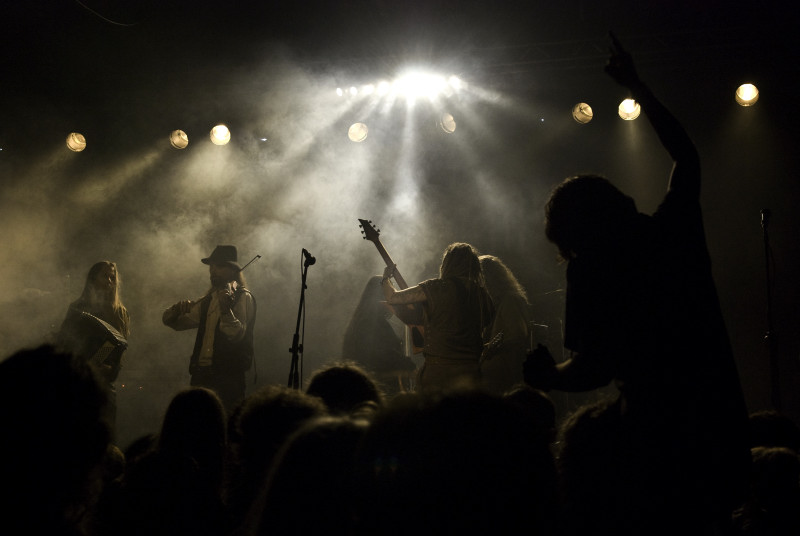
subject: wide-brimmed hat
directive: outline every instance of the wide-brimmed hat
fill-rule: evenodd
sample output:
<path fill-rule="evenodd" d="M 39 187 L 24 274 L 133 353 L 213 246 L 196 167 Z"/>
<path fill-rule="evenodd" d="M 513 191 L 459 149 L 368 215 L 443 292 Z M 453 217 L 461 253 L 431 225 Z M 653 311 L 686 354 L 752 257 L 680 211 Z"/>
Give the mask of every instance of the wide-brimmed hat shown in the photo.
<path fill-rule="evenodd" d="M 208 265 L 210 264 L 225 265 L 231 266 L 237 270 L 241 270 L 241 267 L 238 263 L 237 250 L 235 246 L 231 245 L 218 245 L 209 257 L 201 259 L 201 262 Z"/>

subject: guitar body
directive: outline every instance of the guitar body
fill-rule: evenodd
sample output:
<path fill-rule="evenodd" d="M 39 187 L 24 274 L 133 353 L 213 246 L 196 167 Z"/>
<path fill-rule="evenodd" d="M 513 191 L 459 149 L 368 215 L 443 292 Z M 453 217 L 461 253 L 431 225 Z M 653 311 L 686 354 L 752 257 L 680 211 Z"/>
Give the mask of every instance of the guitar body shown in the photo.
<path fill-rule="evenodd" d="M 390 306 L 394 313 L 407 327 L 411 331 L 410 336 L 412 344 L 412 350 L 414 354 L 418 354 L 422 352 L 424 344 L 424 329 L 422 325 L 422 310 L 419 306 L 409 305 L 402 307 L 396 307 Z M 387 267 L 395 267 L 394 274 L 394 278 L 400 290 L 408 288 L 407 284 L 401 275 L 392 259 L 379 239 L 379 230 L 374 227 L 371 221 L 359 219 L 360 225 L 364 239 L 373 242 L 384 261 Z"/>

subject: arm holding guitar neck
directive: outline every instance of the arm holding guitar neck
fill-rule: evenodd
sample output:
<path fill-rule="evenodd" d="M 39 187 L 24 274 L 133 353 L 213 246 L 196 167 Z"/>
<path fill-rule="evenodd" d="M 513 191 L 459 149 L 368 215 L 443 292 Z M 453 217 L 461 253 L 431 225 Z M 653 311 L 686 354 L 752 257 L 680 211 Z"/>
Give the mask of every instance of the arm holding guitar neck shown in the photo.
<path fill-rule="evenodd" d="M 420 286 L 408 287 L 396 271 L 395 266 L 386 266 L 381 284 L 385 299 L 389 305 L 401 305 L 425 302 L 427 298 L 426 294 Z M 395 289 L 390 280 L 393 276 L 401 287 L 401 290 Z"/>

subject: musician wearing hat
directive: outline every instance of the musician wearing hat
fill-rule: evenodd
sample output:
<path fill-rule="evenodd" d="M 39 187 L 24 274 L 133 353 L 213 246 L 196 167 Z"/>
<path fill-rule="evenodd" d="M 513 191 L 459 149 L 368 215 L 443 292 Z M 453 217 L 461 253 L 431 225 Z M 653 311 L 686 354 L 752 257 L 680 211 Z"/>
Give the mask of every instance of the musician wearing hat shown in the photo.
<path fill-rule="evenodd" d="M 178 331 L 192 329 L 198 330 L 190 362 L 191 385 L 205 387 L 213 390 L 220 396 L 229 414 L 245 396 L 245 372 L 251 368 L 254 356 L 253 331 L 256 315 L 256 303 L 251 293 L 246 289 L 242 268 L 238 263 L 236 247 L 231 245 L 218 245 L 209 257 L 200 260 L 209 267 L 211 287 L 205 295 L 197 300 L 181 300 L 164 311 L 162 318 L 164 324 Z"/>

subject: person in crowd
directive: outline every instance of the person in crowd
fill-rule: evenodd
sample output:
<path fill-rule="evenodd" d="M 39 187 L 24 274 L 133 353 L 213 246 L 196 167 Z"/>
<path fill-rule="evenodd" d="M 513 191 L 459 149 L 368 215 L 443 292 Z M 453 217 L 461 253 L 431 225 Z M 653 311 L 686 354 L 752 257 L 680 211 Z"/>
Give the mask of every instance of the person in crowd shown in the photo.
<path fill-rule="evenodd" d="M 786 414 L 773 410 L 761 410 L 750 413 L 748 420 L 749 426 L 750 447 L 784 447 L 789 448 L 800 454 L 800 427 Z"/>
<path fill-rule="evenodd" d="M 786 447 L 761 447 L 752 448 L 753 466 L 749 496 L 744 503 L 733 512 L 733 524 L 736 536 L 776 536 L 800 533 L 800 456 L 796 451 Z"/>
<path fill-rule="evenodd" d="M 383 275 L 382 286 L 387 303 L 392 306 L 415 305 L 421 309 L 424 332 L 423 365 L 419 372 L 418 385 L 422 392 L 443 391 L 463 383 L 477 385 L 480 381 L 480 360 L 484 347 L 484 336 L 493 316 L 492 302 L 486 289 L 477 250 L 469 243 L 451 243 L 443 254 L 438 278 L 430 279 L 403 290 L 396 290 L 390 280 L 394 272 L 394 266 L 388 266 Z"/>
<path fill-rule="evenodd" d="M 347 361 L 330 364 L 315 371 L 310 378 L 306 390 L 307 394 L 321 398 L 325 403 L 330 413 L 341 415 L 349 415 L 369 405 L 379 409 L 384 403 L 385 396 L 378 383 L 369 372 L 356 363 Z"/>
<path fill-rule="evenodd" d="M 329 415 L 328 410 L 322 400 L 290 387 L 271 385 L 261 388 L 248 396 L 234 411 L 235 418 L 229 424 L 229 480 L 227 486 L 226 501 L 232 533 L 241 534 L 252 528 L 248 526 L 250 509 L 259 496 L 259 492 L 271 468 L 278 451 L 282 448 L 288 437 L 310 419 Z"/>
<path fill-rule="evenodd" d="M 83 359 L 46 343 L 36 348 L 20 350 L 0 362 L 0 424 L 3 438 L 0 442 L 0 481 L 5 492 L 0 505 L 0 531 L 4 534 L 44 534 L 66 536 L 82 536 L 92 524 L 91 515 L 102 488 L 103 469 L 111 443 L 111 433 L 107 418 L 108 392 L 97 371 Z"/>
<path fill-rule="evenodd" d="M 373 419 L 360 445 L 356 460 L 355 535 L 443 534 L 553 534 L 555 507 L 555 473 L 553 456 L 540 440 L 539 430 L 527 411 L 509 401 L 481 390 L 464 388 L 439 394 L 411 393 L 396 397 Z"/>
<path fill-rule="evenodd" d="M 700 203 L 700 160 L 694 145 L 681 125 L 640 79 L 630 56 L 612 35 L 611 56 L 605 71 L 636 99 L 674 163 L 665 198 L 652 216 L 638 213 L 635 202 L 602 176 L 586 175 L 567 179 L 555 188 L 546 205 L 545 233 L 567 263 L 567 281 L 564 343 L 572 357 L 557 365 L 546 347 L 539 345 L 525 361 L 525 382 L 542 390 L 587 391 L 615 382 L 620 394 L 615 408 L 623 422 L 619 430 L 630 453 L 616 478 L 626 483 L 618 500 L 637 516 L 628 520 L 627 533 L 673 533 L 691 527 L 699 534 L 723 530 L 746 490 L 750 459 L 747 441 L 747 413 L 737 371 L 711 271 Z"/>
<path fill-rule="evenodd" d="M 189 367 L 191 385 L 212 389 L 219 395 L 227 412 L 231 412 L 236 405 L 244 398 L 246 390 L 246 372 L 251 368 L 254 357 L 254 340 L 253 333 L 256 316 L 256 301 L 246 286 L 241 267 L 238 263 L 236 247 L 231 245 L 218 245 L 209 257 L 200 260 L 209 267 L 211 287 L 203 297 L 197 300 L 182 300 L 163 311 L 162 320 L 165 325 L 176 330 L 198 329 Z"/>
<path fill-rule="evenodd" d="M 277 455 L 258 502 L 258 507 L 253 509 L 256 517 L 254 534 L 260 536 L 279 534 L 288 536 L 295 535 L 325 534 L 332 536 L 352 536 L 354 521 L 354 499 L 355 495 L 353 476 L 357 447 L 368 427 L 368 421 L 347 416 L 324 416 L 310 420 L 289 437 Z"/>
<path fill-rule="evenodd" d="M 526 292 L 513 273 L 500 258 L 492 255 L 481 255 L 479 258 L 486 283 L 486 288 L 494 305 L 494 315 L 489 336 L 490 341 L 502 333 L 502 340 L 497 349 L 487 353 L 481 367 L 482 382 L 485 388 L 494 393 L 501 395 L 515 386 L 524 382 L 523 373 L 523 365 L 530 345 L 529 326 L 531 319 Z"/>
<path fill-rule="evenodd" d="M 373 374 L 383 387 L 389 397 L 397 393 L 409 389 L 417 365 L 406 354 L 403 341 L 395 331 L 389 321 L 393 314 L 391 308 L 387 307 L 381 286 L 381 276 L 377 275 L 369 278 L 345 332 L 342 348 L 342 358 L 357 363 Z"/>
<path fill-rule="evenodd" d="M 213 390 L 199 387 L 191 387 L 176 394 L 168 406 L 153 448 L 149 450 L 125 471 L 121 484 L 114 494 L 106 500 L 104 516 L 104 533 L 122 536 L 145 534 L 157 535 L 190 534 L 214 536 L 223 534 L 228 525 L 223 499 L 224 471 L 227 451 L 226 432 L 226 415 L 221 400 Z"/>
<path fill-rule="evenodd" d="M 90 267 L 81 295 L 69 305 L 67 312 L 54 341 L 56 345 L 76 355 L 97 367 L 107 386 L 110 401 L 108 418 L 113 434 L 116 426 L 116 394 L 115 383 L 122 367 L 122 359 L 128 345 L 127 340 L 130 334 L 130 317 L 121 297 L 121 280 L 116 263 L 104 260 L 96 263 Z"/>

